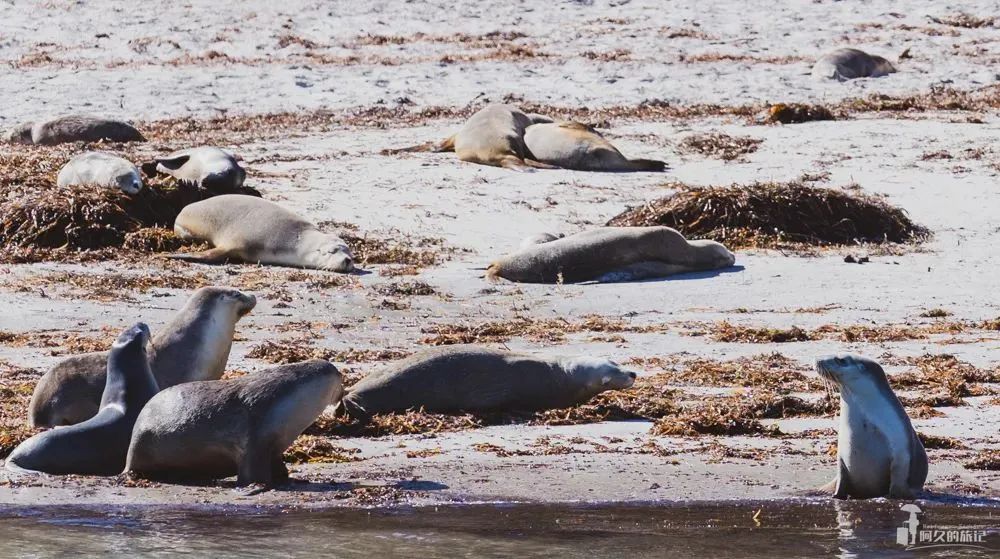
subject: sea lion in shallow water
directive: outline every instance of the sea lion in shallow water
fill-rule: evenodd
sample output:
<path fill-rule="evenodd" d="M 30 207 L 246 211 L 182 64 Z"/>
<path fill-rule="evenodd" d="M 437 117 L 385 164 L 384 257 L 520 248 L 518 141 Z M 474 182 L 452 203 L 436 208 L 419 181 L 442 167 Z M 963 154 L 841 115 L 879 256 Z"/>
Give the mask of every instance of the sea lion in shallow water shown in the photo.
<path fill-rule="evenodd" d="M 46 431 L 30 438 L 19 445 L 11 454 L 6 463 L 7 467 L 15 471 L 26 471 L 56 474 L 114 475 L 122 473 L 134 423 L 144 405 L 157 393 L 158 388 L 149 366 L 146 350 L 150 332 L 145 324 L 140 323 L 123 332 L 114 343 L 107 360 L 106 382 L 100 402 L 100 411 L 87 421 L 67 427 Z"/>
<path fill-rule="evenodd" d="M 74 185 L 94 185 L 111 189 L 118 189 L 128 194 L 136 194 L 143 187 L 138 168 L 129 161 L 112 153 L 100 151 L 80 153 L 64 165 L 59 172 L 57 179 L 57 186 L 62 187 Z"/>
<path fill-rule="evenodd" d="M 251 311 L 257 303 L 255 297 L 231 288 L 210 286 L 197 289 L 173 318 L 153 338 L 149 355 L 150 367 L 160 389 L 186 382 L 219 379 L 223 374 L 231 348 L 237 321 Z M 94 416 L 98 411 L 106 381 L 109 352 L 95 352 L 70 357 L 60 362 L 44 374 L 36 385 L 29 407 L 29 422 L 34 427 L 53 427 L 80 423 Z"/>
<path fill-rule="evenodd" d="M 241 195 L 220 195 L 186 206 L 175 219 L 174 232 L 182 238 L 209 242 L 214 248 L 201 252 L 185 254 L 171 254 L 170 258 L 207 263 L 222 263 L 230 261 L 310 268 L 346 273 L 354 270 L 353 254 L 347 244 L 337 236 L 319 231 L 315 225 L 277 204 L 256 197 Z"/>
<path fill-rule="evenodd" d="M 469 346 L 453 346 L 422 352 L 369 375 L 350 388 L 342 401 L 341 411 L 352 417 L 363 418 L 375 414 L 420 409 L 430 412 L 488 411 L 531 411 L 563 408 L 581 404 L 603 391 L 630 388 L 636 377 L 635 373 L 626 371 L 613 362 L 603 359 L 577 357 L 573 358 L 547 359 Z"/>
<path fill-rule="evenodd" d="M 837 385 L 841 394 L 838 442 L 838 474 L 824 489 L 838 498 L 870 498 L 888 496 L 892 498 L 911 499 L 922 490 L 928 471 L 928 462 L 926 452 L 905 411 L 889 384 L 883 369 L 875 361 L 859 356 L 845 354 L 818 358 L 816 368 L 821 377 Z"/>
<path fill-rule="evenodd" d="M 149 175 L 154 171 L 172 176 L 182 182 L 211 190 L 230 191 L 238 189 L 244 184 L 246 173 L 232 153 L 216 147 L 204 146 L 176 151 L 143 167 Z"/>
<path fill-rule="evenodd" d="M 43 145 L 55 145 L 64 143 L 85 141 L 86 142 L 123 142 L 146 141 L 143 135 L 130 124 L 120 121 L 85 115 L 70 115 L 42 121 L 24 123 L 15 127 L 8 132 L 6 140 L 12 143 Z"/>
<path fill-rule="evenodd" d="M 616 148 L 593 128 L 581 123 L 569 121 L 554 123 L 541 123 L 528 126 L 524 134 L 524 142 L 531 154 L 539 161 L 560 168 L 584 171 L 629 172 L 645 171 L 652 172 L 662 172 L 667 167 L 663 161 L 644 159 L 628 159 Z"/>
<path fill-rule="evenodd" d="M 826 54 L 815 63 L 812 69 L 812 76 L 817 79 L 834 79 L 841 81 L 859 78 L 874 77 L 881 77 L 897 71 L 894 65 L 885 58 L 869 54 L 857 49 L 849 48 L 840 48 Z"/>
<path fill-rule="evenodd" d="M 287 480 L 288 472 L 283 460 L 283 453 L 329 404 L 339 401 L 342 391 L 340 372 L 330 363 L 322 360 L 312 360 L 254 372 L 234 380 L 205 381 L 182 384 L 162 391 L 148 403 L 136 421 L 127 455 L 126 473 L 140 478 L 174 480 L 214 479 L 237 475 L 237 484 L 241 486 L 252 484 L 272 485 Z"/>
<path fill-rule="evenodd" d="M 668 275 L 730 267 L 735 263 L 735 256 L 721 244 L 710 240 L 687 241 L 677 230 L 662 226 L 647 227 L 602 227 L 540 244 L 527 246 L 518 252 L 495 261 L 487 268 L 487 277 L 502 278 L 517 282 L 536 283 L 579 282 L 592 280 L 605 281 L 631 281 Z"/>

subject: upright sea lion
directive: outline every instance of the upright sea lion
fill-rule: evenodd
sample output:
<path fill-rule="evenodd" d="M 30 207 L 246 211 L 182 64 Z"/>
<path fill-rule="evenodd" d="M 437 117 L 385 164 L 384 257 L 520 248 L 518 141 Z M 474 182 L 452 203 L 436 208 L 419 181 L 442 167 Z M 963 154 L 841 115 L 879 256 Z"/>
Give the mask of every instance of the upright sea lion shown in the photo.
<path fill-rule="evenodd" d="M 112 153 L 99 151 L 80 153 L 64 165 L 57 176 L 57 186 L 62 187 L 73 185 L 95 185 L 107 188 L 118 189 L 128 194 L 136 194 L 143 186 L 138 169 L 129 161 Z"/>
<path fill-rule="evenodd" d="M 136 422 L 128 452 L 126 472 L 137 477 L 153 479 L 181 480 L 222 478 L 237 474 L 237 485 L 281 483 L 288 475 L 282 453 L 319 415 L 329 404 L 336 403 L 342 394 L 341 378 L 336 368 L 327 361 L 312 360 L 263 370 L 233 380 L 186 383 L 162 391 L 147 404 Z"/>
<path fill-rule="evenodd" d="M 7 134 L 7 141 L 14 143 L 48 145 L 82 141 L 89 142 L 123 142 L 146 141 L 143 135 L 130 124 L 120 121 L 85 115 L 71 115 L 30 123 L 24 123 L 13 128 Z"/>
<path fill-rule="evenodd" d="M 115 475 L 122 472 L 134 424 L 144 406 L 158 391 L 146 354 L 146 346 L 149 340 L 149 330 L 145 324 L 139 323 L 123 332 L 115 342 L 108 356 L 106 382 L 100 402 L 100 411 L 92 418 L 82 423 L 63 428 L 49 430 L 31 437 L 15 448 L 5 464 L 8 468 L 17 471 L 28 471 L 59 474 Z"/>
<path fill-rule="evenodd" d="M 583 403 L 603 391 L 630 388 L 637 376 L 604 359 L 588 358 L 546 359 L 470 346 L 453 346 L 425 351 L 393 364 L 383 371 L 372 373 L 350 388 L 342 401 L 342 411 L 352 417 L 364 418 L 374 414 L 420 409 L 430 412 L 543 410 L 568 407 Z"/>
<path fill-rule="evenodd" d="M 822 357 L 816 361 L 817 371 L 823 378 L 838 385 L 841 394 L 838 445 L 838 474 L 825 488 L 838 498 L 870 498 L 884 496 L 894 498 L 911 499 L 922 490 L 928 471 L 928 462 L 926 452 L 903 407 L 888 383 L 885 373 L 878 363 L 864 357 L 846 354 Z"/>
<path fill-rule="evenodd" d="M 552 122 L 549 118 L 542 115 L 524 113 L 514 106 L 501 104 L 490 104 L 472 115 L 459 132 L 433 147 L 429 151 L 446 152 L 454 151 L 462 161 L 521 170 L 552 167 L 536 160 L 525 145 L 523 137 L 526 128 L 536 122 Z M 428 149 L 428 145 L 405 148 L 401 151 L 422 151 Z"/>
<path fill-rule="evenodd" d="M 536 283 L 579 282 L 592 280 L 605 281 L 630 281 L 690 272 L 725 268 L 734 265 L 735 256 L 721 244 L 710 240 L 687 241 L 677 230 L 661 226 L 647 227 L 602 227 L 540 244 L 530 245 L 513 254 L 494 261 L 486 271 L 489 278 L 501 277 L 516 282 Z"/>
<path fill-rule="evenodd" d="M 149 358 L 151 370 L 159 386 L 165 388 L 185 382 L 220 379 L 223 373 L 232 344 L 236 322 L 252 310 L 256 303 L 255 297 L 230 288 L 220 287 L 204 287 L 195 291 L 170 322 L 163 327 L 152 340 Z M 97 413 L 106 381 L 105 377 L 109 352 L 97 352 L 73 356 L 60 362 L 42 376 L 35 388 L 29 407 L 29 421 L 33 427 L 51 427 L 76 424 L 91 418 Z"/>
<path fill-rule="evenodd" d="M 884 76 L 897 71 L 894 65 L 885 58 L 869 54 L 855 48 L 840 48 L 826 54 L 815 63 L 812 70 L 812 77 L 819 79 L 834 79 L 841 81 L 859 78 Z"/>
<path fill-rule="evenodd" d="M 353 255 L 347 244 L 339 237 L 319 231 L 315 225 L 279 205 L 256 197 L 240 195 L 219 195 L 186 206 L 175 219 L 174 232 L 182 238 L 210 242 L 215 248 L 195 253 L 170 255 L 171 258 L 207 263 L 220 263 L 232 261 L 310 268 L 347 273 L 354 269 Z"/>
<path fill-rule="evenodd" d="M 567 122 L 534 124 L 526 128 L 524 135 L 524 142 L 531 154 L 539 161 L 559 168 L 586 171 L 630 172 L 635 171 L 663 172 L 667 166 L 662 161 L 645 159 L 628 159 L 593 128 L 582 123 L 569 121 Z"/>
<path fill-rule="evenodd" d="M 153 163 L 142 166 L 149 175 L 154 170 L 174 177 L 183 182 L 199 186 L 211 190 L 231 191 L 242 187 L 246 176 L 245 170 L 241 167 L 232 153 L 216 147 L 204 146 L 176 151 L 164 157 L 156 159 Z"/>

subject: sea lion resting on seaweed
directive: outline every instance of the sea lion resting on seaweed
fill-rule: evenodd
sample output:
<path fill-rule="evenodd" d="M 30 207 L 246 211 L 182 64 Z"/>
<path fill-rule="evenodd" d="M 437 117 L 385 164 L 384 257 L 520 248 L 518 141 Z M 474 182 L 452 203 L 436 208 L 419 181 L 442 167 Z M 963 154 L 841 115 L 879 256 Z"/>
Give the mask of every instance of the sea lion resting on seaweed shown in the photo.
<path fill-rule="evenodd" d="M 256 197 L 240 195 L 220 195 L 186 206 L 176 218 L 174 228 L 176 234 L 182 238 L 209 242 L 214 248 L 201 252 L 186 254 L 171 254 L 170 258 L 207 263 L 222 263 L 230 261 L 310 268 L 346 273 L 354 270 L 353 254 L 347 244 L 339 237 L 319 231 L 314 224 L 277 204 Z"/>
<path fill-rule="evenodd" d="M 85 115 L 71 115 L 40 121 L 23 123 L 9 130 L 5 139 L 12 143 L 43 145 L 54 145 L 72 142 L 123 142 L 146 141 L 144 136 L 130 124 L 120 121 Z"/>
<path fill-rule="evenodd" d="M 232 153 L 216 147 L 202 146 L 177 151 L 143 165 L 143 169 L 149 176 L 159 172 L 172 176 L 182 182 L 199 186 L 211 190 L 227 192 L 242 188 L 246 175 L 245 170 L 241 167 Z"/>
<path fill-rule="evenodd" d="M 836 384 L 839 388 L 841 396 L 837 454 L 838 474 L 823 490 L 838 498 L 870 498 L 888 496 L 892 498 L 911 499 L 922 490 L 929 469 L 926 452 L 903 407 L 888 382 L 884 371 L 878 363 L 864 357 L 846 354 L 819 358 L 816 363 L 816 369 L 823 378 Z"/>
<path fill-rule="evenodd" d="M 369 375 L 350 388 L 341 403 L 339 411 L 355 418 L 365 418 L 375 414 L 420 409 L 429 412 L 492 411 L 532 411 L 570 407 L 583 403 L 603 391 L 630 388 L 637 376 L 604 359 L 579 357 L 571 358 L 547 359 L 471 346 L 453 346 L 422 352 Z"/>
<path fill-rule="evenodd" d="M 54 474 L 115 475 L 122 472 L 134 424 L 144 406 L 157 393 L 158 388 L 149 366 L 146 350 L 149 339 L 149 330 L 145 324 L 140 323 L 121 333 L 108 355 L 106 380 L 97 415 L 82 423 L 37 434 L 20 444 L 7 459 L 6 466 L 16 472 L 40 472 Z"/>
<path fill-rule="evenodd" d="M 171 480 L 214 479 L 237 475 L 237 485 L 261 484 L 268 486 L 288 480 L 288 473 L 282 454 L 328 405 L 338 402 L 342 393 L 341 375 L 331 363 L 321 360 L 311 360 L 250 373 L 237 379 L 185 383 L 162 391 L 148 403 L 136 421 L 128 451 L 125 471 L 130 475 L 143 478 Z"/>
<path fill-rule="evenodd" d="M 632 281 L 681 273 L 725 268 L 734 265 L 735 256 L 721 244 L 710 240 L 688 241 L 674 229 L 661 226 L 647 227 L 602 227 L 551 241 L 529 246 L 513 254 L 494 261 L 487 269 L 487 276 L 493 278 L 501 277 L 515 282 L 536 283 L 579 282 L 592 280 L 603 281 Z"/>
<path fill-rule="evenodd" d="M 62 187 L 74 185 L 94 185 L 111 189 L 118 189 L 128 194 L 137 194 L 143 186 L 137 167 L 129 161 L 112 153 L 100 151 L 93 151 L 79 154 L 75 156 L 60 169 L 57 179 L 57 186 Z"/>
<path fill-rule="evenodd" d="M 231 288 L 217 287 L 204 287 L 195 291 L 173 319 L 161 329 L 153 339 L 148 357 L 153 374 L 160 388 L 166 388 L 185 382 L 219 379 L 223 374 L 232 345 L 236 322 L 256 306 L 256 298 Z M 96 352 L 72 356 L 58 363 L 43 375 L 35 387 L 29 407 L 29 422 L 34 427 L 52 427 L 76 424 L 87 420 L 98 413 L 105 384 L 109 352 Z"/>

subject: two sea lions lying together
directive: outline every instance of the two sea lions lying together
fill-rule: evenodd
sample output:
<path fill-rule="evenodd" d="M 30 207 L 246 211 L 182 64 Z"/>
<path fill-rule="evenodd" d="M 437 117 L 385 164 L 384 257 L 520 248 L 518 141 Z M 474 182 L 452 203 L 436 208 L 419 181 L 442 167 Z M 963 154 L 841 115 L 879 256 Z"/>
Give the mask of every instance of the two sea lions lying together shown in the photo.
<path fill-rule="evenodd" d="M 677 230 L 661 226 L 648 227 L 603 227 L 564 237 L 549 234 L 526 239 L 519 251 L 495 261 L 486 269 L 488 277 L 528 283 L 546 283 L 596 281 L 632 281 L 675 274 L 718 269 L 733 266 L 736 257 L 721 244 L 710 240 L 687 241 Z"/>
<path fill-rule="evenodd" d="M 437 145 L 426 145 L 403 149 L 402 151 L 420 151 L 455 152 L 460 160 L 470 162 L 519 170 L 560 168 L 587 171 L 625 172 L 630 171 L 663 171 L 666 165 L 661 161 L 627 158 L 590 126 L 573 121 L 557 122 L 547 116 L 524 113 L 513 105 L 491 104 L 472 115 L 457 133 Z"/>

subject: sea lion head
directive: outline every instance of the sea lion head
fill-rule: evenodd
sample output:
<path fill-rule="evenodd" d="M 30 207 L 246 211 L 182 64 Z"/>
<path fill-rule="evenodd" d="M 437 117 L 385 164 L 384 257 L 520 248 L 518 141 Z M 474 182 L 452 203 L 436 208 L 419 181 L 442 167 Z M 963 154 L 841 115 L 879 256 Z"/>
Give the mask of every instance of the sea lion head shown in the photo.
<path fill-rule="evenodd" d="M 689 241 L 690 246 L 697 249 L 699 253 L 699 260 L 707 264 L 713 269 L 732 267 L 735 263 L 735 255 L 723 245 L 715 241 L 702 239 L 704 240 L 697 240 Z"/>
<path fill-rule="evenodd" d="M 889 388 L 885 373 L 881 366 L 876 362 L 865 357 L 851 354 L 839 354 L 819 357 L 816 362 L 816 370 L 821 377 L 837 385 L 842 394 L 862 396 L 870 394 L 882 393 Z"/>
<path fill-rule="evenodd" d="M 347 273 L 351 272 L 355 269 L 353 253 L 348 245 L 343 241 L 335 237 L 319 245 L 315 250 L 315 259 L 321 269 L 334 272 Z"/>
<path fill-rule="evenodd" d="M 633 385 L 637 375 L 633 372 L 624 370 L 616 363 L 606 359 L 582 357 L 565 360 L 566 371 L 575 379 L 581 382 L 590 392 L 597 393 L 609 390 L 627 389 Z"/>
<path fill-rule="evenodd" d="M 147 324 L 140 322 L 122 332 L 115 341 L 112 346 L 112 351 L 118 351 L 124 353 L 129 353 L 136 352 L 145 354 L 151 337 L 150 330 Z"/>
<path fill-rule="evenodd" d="M 115 177 L 115 182 L 120 190 L 128 194 L 133 195 L 138 193 L 142 189 L 143 185 L 139 175 L 134 169 L 120 174 Z"/>
<path fill-rule="evenodd" d="M 205 175 L 201 182 L 202 187 L 209 190 L 222 191 L 237 189 L 243 186 L 246 176 L 246 171 L 235 162 L 231 167 L 222 171 Z"/>
<path fill-rule="evenodd" d="M 240 318 L 246 315 L 254 309 L 257 301 L 254 295 L 247 294 L 237 289 L 228 287 L 209 286 L 200 288 L 192 298 L 192 300 L 199 299 L 204 302 L 209 302 L 214 306 L 226 309 L 230 311 L 236 319 Z"/>
<path fill-rule="evenodd" d="M 13 127 L 2 135 L 3 142 L 18 144 L 33 144 L 32 133 L 33 123 L 29 122 Z"/>

